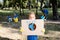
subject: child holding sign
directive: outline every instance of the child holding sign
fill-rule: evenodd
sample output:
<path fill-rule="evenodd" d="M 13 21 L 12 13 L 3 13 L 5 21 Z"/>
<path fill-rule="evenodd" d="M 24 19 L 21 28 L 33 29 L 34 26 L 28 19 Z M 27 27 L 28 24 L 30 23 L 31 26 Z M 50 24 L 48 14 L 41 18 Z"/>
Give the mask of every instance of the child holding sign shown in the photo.
<path fill-rule="evenodd" d="M 38 36 L 36 35 L 28 35 L 27 38 L 27 40 L 38 40 Z M 29 15 L 29 20 L 35 20 L 36 19 L 35 14 L 34 12 L 30 12 Z"/>
<path fill-rule="evenodd" d="M 36 35 L 28 35 L 27 38 L 27 40 L 38 40 L 38 36 Z M 29 20 L 35 20 L 36 18 L 36 17 L 34 12 L 30 12 L 29 15 Z M 31 25 L 30 24 L 30 28 L 32 28 L 32 30 L 34 30 L 33 27 L 32 25 L 34 24 Z M 42 31 L 45 32 L 44 28 Z M 21 31 L 23 31 L 22 29 Z M 31 26 L 32 26 L 32 27 L 31 27 Z"/>

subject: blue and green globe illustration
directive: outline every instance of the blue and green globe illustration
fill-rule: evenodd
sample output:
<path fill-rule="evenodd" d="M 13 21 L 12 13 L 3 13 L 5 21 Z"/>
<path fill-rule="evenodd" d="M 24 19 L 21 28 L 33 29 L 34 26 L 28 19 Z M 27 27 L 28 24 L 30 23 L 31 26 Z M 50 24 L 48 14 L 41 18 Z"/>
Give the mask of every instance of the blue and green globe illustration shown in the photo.
<path fill-rule="evenodd" d="M 32 31 L 34 31 L 36 29 L 36 25 L 34 23 L 30 23 L 29 25 L 29 29 Z"/>

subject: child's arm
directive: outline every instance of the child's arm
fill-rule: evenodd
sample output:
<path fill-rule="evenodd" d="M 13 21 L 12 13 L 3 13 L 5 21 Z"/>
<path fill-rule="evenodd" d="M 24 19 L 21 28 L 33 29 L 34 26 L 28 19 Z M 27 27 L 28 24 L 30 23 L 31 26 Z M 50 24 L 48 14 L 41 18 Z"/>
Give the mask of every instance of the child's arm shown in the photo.
<path fill-rule="evenodd" d="M 22 32 L 20 33 L 24 32 L 24 30 L 21 26 L 19 32 Z M 21 38 L 21 40 L 24 40 L 24 35 L 20 34 Z"/>

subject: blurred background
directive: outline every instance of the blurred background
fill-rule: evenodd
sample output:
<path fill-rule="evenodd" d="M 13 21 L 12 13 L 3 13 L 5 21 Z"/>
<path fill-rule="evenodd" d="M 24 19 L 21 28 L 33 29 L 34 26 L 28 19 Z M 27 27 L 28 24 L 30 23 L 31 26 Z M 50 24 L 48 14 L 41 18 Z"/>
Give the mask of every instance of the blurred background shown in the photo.
<path fill-rule="evenodd" d="M 3 20 L 4 21 L 8 20 L 6 19 L 8 15 L 13 16 L 13 14 L 16 12 L 19 15 L 19 18 L 20 18 L 19 21 L 21 18 L 25 18 L 25 17 L 23 17 L 23 15 L 26 16 L 30 11 L 34 11 L 38 17 L 37 18 L 39 18 L 39 16 L 41 16 L 42 15 L 42 12 L 41 11 L 42 9 L 47 9 L 48 10 L 48 19 L 53 19 L 54 16 L 56 17 L 58 16 L 58 19 L 60 19 L 60 4 L 59 3 L 60 3 L 60 0 L 57 0 L 56 2 L 50 0 L 0 0 L 0 18 L 1 18 L 0 21 L 2 21 Z M 53 4 L 52 2 L 54 2 Z M 4 16 L 4 17 L 1 16 Z M 5 19 L 4 19 L 5 16 Z M 54 9 L 55 9 L 55 10 Z M 27 17 L 26 17 L 27 18 Z M 3 19 L 4 19 L 4 20 Z"/>
<path fill-rule="evenodd" d="M 46 31 L 45 34 L 48 34 L 49 36 L 44 37 L 42 36 L 42 37 L 39 37 L 39 40 L 60 40 L 59 36 L 60 37 L 60 0 L 0 0 L 0 24 L 2 24 L 2 26 L 5 26 L 5 27 L 12 27 L 13 28 L 19 29 L 20 26 L 21 26 L 21 23 L 20 22 L 21 22 L 21 19 L 27 19 L 28 18 L 28 14 L 30 11 L 34 11 L 36 13 L 37 19 L 40 19 L 41 15 L 43 14 L 42 10 L 47 9 L 48 10 L 48 16 L 47 17 L 46 23 L 47 21 L 51 21 L 56 23 L 48 23 L 45 25 Z M 17 14 L 17 16 L 16 16 L 18 19 L 17 23 L 13 22 L 14 20 L 12 20 L 12 22 L 10 22 L 11 20 L 10 21 L 7 19 L 12 18 L 13 19 L 15 16 L 14 15 Z M 52 35 L 56 35 L 56 37 L 52 37 Z M 5 40 L 3 38 L 0 38 L 1 40 Z M 5 23 L 5 22 L 8 22 L 8 23 Z M 9 40 L 9 39 L 6 39 L 6 40 Z M 8 16 L 10 16 L 8 17 Z M 2 23 L 2 22 L 4 22 Z M 18 16 L 18 17 L 17 16 Z M 8 21 L 9 21 L 9 22 Z M 58 34 L 58 35 L 57 35 Z"/>

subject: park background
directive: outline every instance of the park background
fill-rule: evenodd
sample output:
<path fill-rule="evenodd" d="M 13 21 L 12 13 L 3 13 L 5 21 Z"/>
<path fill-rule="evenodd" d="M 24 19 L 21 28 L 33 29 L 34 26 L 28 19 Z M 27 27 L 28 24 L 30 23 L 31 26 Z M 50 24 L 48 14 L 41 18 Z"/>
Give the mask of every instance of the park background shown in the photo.
<path fill-rule="evenodd" d="M 40 9 L 41 6 L 41 0 L 0 0 L 0 23 L 3 22 L 7 22 L 8 20 L 7 21 L 7 16 L 9 16 L 13 17 L 15 12 L 16 13 L 17 13 L 19 17 L 19 21 L 21 21 L 21 19 L 25 19 L 29 16 L 27 15 L 30 11 L 34 11 L 36 14 L 37 18 L 39 18 L 42 14 L 41 10 Z M 42 2 L 43 3 L 42 6 L 43 4 L 43 9 L 47 9 L 49 13 L 48 14 L 48 20 L 52 20 L 53 18 L 53 12 L 52 7 L 50 3 L 50 0 L 44 0 L 44 2 Z M 46 27 L 46 33 L 48 33 L 55 34 L 53 33 L 57 31 L 58 32 L 60 32 L 60 24 L 47 24 Z M 39 40 L 44 40 L 45 38 L 49 40 L 60 40 L 60 38 L 50 37 L 40 37 Z M 60 0 L 57 0 L 57 9 L 58 13 L 57 13 L 59 17 L 59 20 L 56 21 L 59 21 L 60 19 Z M 7 25 L 8 26 L 7 24 L 1 24 L 5 26 Z M 9 24 L 10 25 L 12 25 L 13 22 Z M 20 25 L 18 22 L 18 26 Z M 29 5 L 30 3 L 30 7 Z M 55 21 L 54 19 L 53 21 Z M 18 29 L 19 29 L 20 28 L 18 28 Z M 47 30 L 48 30 L 48 31 L 47 32 Z M 57 33 L 57 34 L 58 34 L 59 33 Z M 1 38 L 1 40 L 2 40 L 2 39 Z M 8 39 L 7 38 L 7 40 L 8 40 Z"/>

